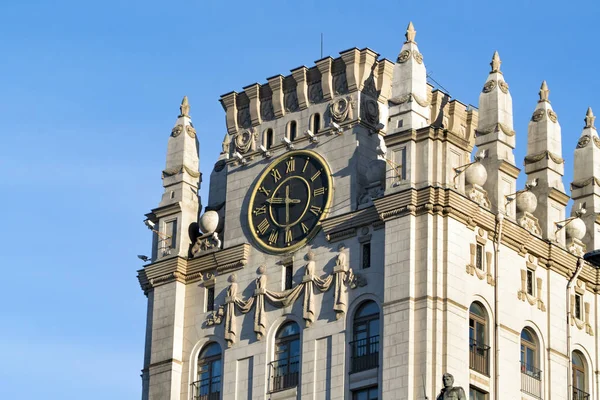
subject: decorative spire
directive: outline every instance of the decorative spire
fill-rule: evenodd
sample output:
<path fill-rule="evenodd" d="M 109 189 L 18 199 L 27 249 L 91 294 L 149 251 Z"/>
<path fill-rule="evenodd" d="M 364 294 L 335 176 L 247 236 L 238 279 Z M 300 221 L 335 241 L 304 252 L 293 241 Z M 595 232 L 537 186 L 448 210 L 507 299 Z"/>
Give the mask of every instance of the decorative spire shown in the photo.
<path fill-rule="evenodd" d="M 190 108 L 187 96 L 184 96 L 184 97 L 182 100 L 180 107 L 180 113 L 179 117 L 189 117 L 189 114 Z"/>
<path fill-rule="evenodd" d="M 496 72 L 500 72 L 500 66 L 502 62 L 497 51 L 495 51 L 492 60 L 490 64 L 492 68 L 491 72 L 493 73 Z"/>
<path fill-rule="evenodd" d="M 596 129 L 594 125 L 595 118 L 596 118 L 593 113 L 591 107 L 588 107 L 588 108 L 585 119 L 585 128 L 589 128 Z"/>
<path fill-rule="evenodd" d="M 549 102 L 549 90 L 546 82 L 545 79 L 542 83 L 539 93 L 540 100 L 538 101 L 541 102 Z"/>
<path fill-rule="evenodd" d="M 413 42 L 414 44 L 414 40 L 416 35 L 416 31 L 414 28 L 412 21 L 411 21 L 408 26 L 406 31 L 405 36 L 407 40 L 406 43 Z"/>

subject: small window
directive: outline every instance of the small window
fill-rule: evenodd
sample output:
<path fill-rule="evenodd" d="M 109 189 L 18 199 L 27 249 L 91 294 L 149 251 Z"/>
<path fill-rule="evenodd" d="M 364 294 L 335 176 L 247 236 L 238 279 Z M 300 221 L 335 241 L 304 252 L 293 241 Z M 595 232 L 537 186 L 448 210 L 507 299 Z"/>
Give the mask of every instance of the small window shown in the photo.
<path fill-rule="evenodd" d="M 376 385 L 375 387 L 371 387 L 362 389 L 354 390 L 352 392 L 352 400 L 378 400 L 378 388 Z"/>
<path fill-rule="evenodd" d="M 164 244 L 165 250 L 174 249 L 176 248 L 177 238 L 177 219 L 170 221 L 166 222 L 165 230 L 166 236 L 164 240 Z"/>
<path fill-rule="evenodd" d="M 479 389 L 472 386 L 471 386 L 469 390 L 469 400 L 487 400 L 489 395 L 485 392 Z"/>
<path fill-rule="evenodd" d="M 585 360 L 582 354 L 578 351 L 574 351 L 572 354 L 572 373 L 573 395 L 573 400 L 588 400 L 591 398 L 589 393 L 587 393 L 586 365 Z"/>
<path fill-rule="evenodd" d="M 371 244 L 369 243 L 364 243 L 362 246 L 362 268 L 365 269 L 370 268 L 371 264 Z"/>
<path fill-rule="evenodd" d="M 265 149 L 269 149 L 273 146 L 274 138 L 273 130 L 269 128 L 269 129 L 266 130 L 264 137 L 264 146 L 267 148 Z"/>
<path fill-rule="evenodd" d="M 532 297 L 534 294 L 534 271 L 533 271 L 529 269 L 527 270 L 526 279 L 526 286 L 527 294 L 531 295 Z"/>
<path fill-rule="evenodd" d="M 578 294 L 576 294 L 575 297 L 574 312 L 575 318 L 582 320 L 582 296 Z"/>
<path fill-rule="evenodd" d="M 292 289 L 293 285 L 293 265 L 290 264 L 285 266 L 284 288 L 284 290 L 287 290 Z"/>
<path fill-rule="evenodd" d="M 403 127 L 403 119 L 399 119 L 401 120 L 398 120 L 397 125 L 398 129 L 399 128 Z"/>
<path fill-rule="evenodd" d="M 393 174 L 393 179 L 394 183 L 399 183 L 406 179 L 406 149 L 404 146 L 403 148 L 394 150 L 393 153 L 393 157 L 392 166 L 391 170 Z"/>
<path fill-rule="evenodd" d="M 484 261 L 483 259 L 484 249 L 483 245 L 479 244 L 477 244 L 476 249 L 476 268 L 483 271 L 484 269 Z"/>
<path fill-rule="evenodd" d="M 213 287 L 209 287 L 207 288 L 206 309 L 207 312 L 214 311 L 215 299 L 215 290 L 214 285 Z"/>
<path fill-rule="evenodd" d="M 320 120 L 320 116 L 318 113 L 313 115 L 312 128 L 313 133 L 316 134 L 319 132 L 320 128 L 320 124 L 321 124 Z"/>
<path fill-rule="evenodd" d="M 292 141 L 296 140 L 297 136 L 297 125 L 296 121 L 290 121 L 288 129 L 289 129 L 288 133 L 288 137 L 290 141 Z"/>

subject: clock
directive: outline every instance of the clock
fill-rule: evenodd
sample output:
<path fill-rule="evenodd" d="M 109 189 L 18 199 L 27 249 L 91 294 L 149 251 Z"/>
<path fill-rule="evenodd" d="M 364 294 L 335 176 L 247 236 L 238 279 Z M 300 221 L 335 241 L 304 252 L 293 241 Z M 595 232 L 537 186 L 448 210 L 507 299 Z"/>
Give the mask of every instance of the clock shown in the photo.
<path fill-rule="evenodd" d="M 330 170 L 325 160 L 317 153 L 306 150 L 290 151 L 277 158 L 261 174 L 252 192 L 248 209 L 248 216 L 249 224 L 252 235 L 259 246 L 268 252 L 275 253 L 281 253 L 293 251 L 305 245 L 318 231 L 320 227 L 320 222 L 328 213 L 333 193 L 332 179 Z"/>

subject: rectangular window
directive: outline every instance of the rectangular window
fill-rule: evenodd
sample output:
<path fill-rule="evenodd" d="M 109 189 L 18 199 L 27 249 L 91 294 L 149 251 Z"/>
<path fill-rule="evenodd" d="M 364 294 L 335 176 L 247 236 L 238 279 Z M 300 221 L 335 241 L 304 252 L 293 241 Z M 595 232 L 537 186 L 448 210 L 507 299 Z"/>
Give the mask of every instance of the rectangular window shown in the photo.
<path fill-rule="evenodd" d="M 534 294 L 534 273 L 533 271 L 528 269 L 527 272 L 526 279 L 526 286 L 527 294 L 531 295 L 532 297 Z"/>
<path fill-rule="evenodd" d="M 483 256 L 484 250 L 483 245 L 479 244 L 477 244 L 476 249 L 476 268 L 483 271 L 484 269 L 484 265 Z"/>
<path fill-rule="evenodd" d="M 365 269 L 370 268 L 371 264 L 371 244 L 369 243 L 364 243 L 362 246 L 362 262 L 361 264 L 363 269 Z"/>
<path fill-rule="evenodd" d="M 165 227 L 166 235 L 164 241 L 164 246 L 165 250 L 171 249 L 175 249 L 176 245 L 177 237 L 176 238 L 177 230 L 177 220 L 174 220 L 166 222 Z"/>
<path fill-rule="evenodd" d="M 371 387 L 362 389 L 354 390 L 352 392 L 352 400 L 378 400 L 378 388 L 376 385 L 375 387 Z"/>
<path fill-rule="evenodd" d="M 575 298 L 574 310 L 575 318 L 582 320 L 582 296 L 576 293 Z"/>
<path fill-rule="evenodd" d="M 290 264 L 285 266 L 285 273 L 284 286 L 284 290 L 288 290 L 292 288 L 293 286 L 293 265 Z"/>
<path fill-rule="evenodd" d="M 469 389 L 469 400 L 486 400 L 488 399 L 487 394 L 486 392 L 482 391 L 472 386 Z"/>
<path fill-rule="evenodd" d="M 213 287 L 208 287 L 207 289 L 206 302 L 206 310 L 207 312 L 214 311 L 215 301 L 215 288 Z"/>

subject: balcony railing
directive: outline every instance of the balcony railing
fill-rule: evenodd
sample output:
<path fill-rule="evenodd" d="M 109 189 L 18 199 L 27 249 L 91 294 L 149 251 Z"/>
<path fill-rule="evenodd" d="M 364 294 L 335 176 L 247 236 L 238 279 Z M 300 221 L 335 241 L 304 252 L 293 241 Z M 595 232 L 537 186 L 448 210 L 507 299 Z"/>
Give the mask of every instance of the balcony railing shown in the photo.
<path fill-rule="evenodd" d="M 299 384 L 299 377 L 300 355 L 272 362 L 270 364 L 272 380 L 271 378 L 271 392 L 276 392 L 295 387 Z"/>
<path fill-rule="evenodd" d="M 590 400 L 590 394 L 586 393 L 585 391 L 575 388 L 573 388 L 573 400 Z"/>
<path fill-rule="evenodd" d="M 220 394 L 221 378 L 220 376 L 215 376 L 215 377 L 203 379 L 192 383 L 193 391 L 193 400 L 220 400 L 221 398 Z"/>
<path fill-rule="evenodd" d="M 350 342 L 351 352 L 351 362 L 350 373 L 358 372 L 378 367 L 379 361 L 379 337 L 378 335 Z"/>
<path fill-rule="evenodd" d="M 536 397 L 541 398 L 542 390 L 542 371 L 529 364 L 521 362 L 521 390 L 528 394 Z"/>
<path fill-rule="evenodd" d="M 469 361 L 470 369 L 474 370 L 487 376 L 489 376 L 489 351 L 490 347 L 482 343 L 475 341 L 477 340 L 470 339 L 470 357 Z"/>

